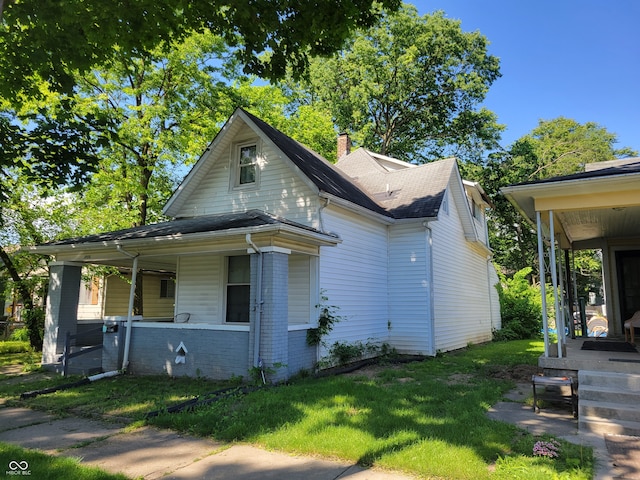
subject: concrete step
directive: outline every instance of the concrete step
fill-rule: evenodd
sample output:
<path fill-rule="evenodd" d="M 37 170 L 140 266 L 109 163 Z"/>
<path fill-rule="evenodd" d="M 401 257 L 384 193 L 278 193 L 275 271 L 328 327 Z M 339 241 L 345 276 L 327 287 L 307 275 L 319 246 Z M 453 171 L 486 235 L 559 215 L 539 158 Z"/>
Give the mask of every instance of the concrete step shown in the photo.
<path fill-rule="evenodd" d="M 580 415 L 579 417 L 578 428 L 580 432 L 590 432 L 598 434 L 612 434 L 617 435 L 640 436 L 640 422 L 627 421 L 621 420 L 613 420 Z"/>
<path fill-rule="evenodd" d="M 628 373 L 606 372 L 580 370 L 578 376 L 578 383 L 580 387 L 591 385 L 597 385 L 603 387 L 608 387 L 631 391 L 640 391 L 640 375 Z"/>
<path fill-rule="evenodd" d="M 578 392 L 580 400 L 586 400 L 602 402 L 610 402 L 634 405 L 640 405 L 640 391 L 633 391 L 625 389 L 614 388 L 606 386 L 594 385 L 581 385 Z"/>
<path fill-rule="evenodd" d="M 640 422 L 640 407 L 636 404 L 627 404 L 612 402 L 606 402 L 580 399 L 579 400 L 579 417 L 593 417 L 611 421 L 615 421 L 619 420 L 623 421 Z"/>

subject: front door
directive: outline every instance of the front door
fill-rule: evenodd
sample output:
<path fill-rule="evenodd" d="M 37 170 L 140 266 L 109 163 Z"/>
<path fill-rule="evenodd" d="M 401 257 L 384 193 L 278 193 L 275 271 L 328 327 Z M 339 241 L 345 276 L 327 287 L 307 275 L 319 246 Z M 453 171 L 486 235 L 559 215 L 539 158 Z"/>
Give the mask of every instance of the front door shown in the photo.
<path fill-rule="evenodd" d="M 621 322 L 623 323 L 632 316 L 635 312 L 640 310 L 640 250 L 631 250 L 629 251 L 620 251 L 616 252 L 616 264 L 618 275 L 619 295 L 621 314 Z"/>

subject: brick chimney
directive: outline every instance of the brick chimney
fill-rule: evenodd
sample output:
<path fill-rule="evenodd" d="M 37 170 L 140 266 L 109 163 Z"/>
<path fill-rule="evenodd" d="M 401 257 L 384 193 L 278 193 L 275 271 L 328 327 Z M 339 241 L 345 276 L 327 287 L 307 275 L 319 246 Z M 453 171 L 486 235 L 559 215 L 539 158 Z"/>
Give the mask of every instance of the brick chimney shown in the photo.
<path fill-rule="evenodd" d="M 337 159 L 340 160 L 344 155 L 348 155 L 351 150 L 351 141 L 347 133 L 340 133 L 337 138 Z"/>

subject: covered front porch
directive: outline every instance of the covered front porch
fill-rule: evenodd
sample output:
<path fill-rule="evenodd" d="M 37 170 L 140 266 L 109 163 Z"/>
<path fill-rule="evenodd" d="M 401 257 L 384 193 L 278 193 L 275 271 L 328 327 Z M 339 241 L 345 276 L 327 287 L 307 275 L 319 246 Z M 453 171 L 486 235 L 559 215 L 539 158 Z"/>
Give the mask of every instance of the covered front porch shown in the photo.
<path fill-rule="evenodd" d="M 567 340 L 573 336 L 574 319 L 583 313 L 576 298 L 570 258 L 572 252 L 589 249 L 601 251 L 602 269 L 602 315 L 606 321 L 606 336 L 620 339 L 625 337 L 624 324 L 640 307 L 640 159 L 635 158 L 585 165 L 585 172 L 524 183 L 503 188 L 502 192 L 521 214 L 536 229 L 538 241 L 538 267 L 542 297 L 543 328 L 545 343 L 544 363 L 548 366 L 551 358 L 563 359 L 576 351 L 567 348 Z M 551 297 L 551 305 L 547 304 L 547 297 Z M 550 334 L 553 327 L 557 336 Z"/>
<path fill-rule="evenodd" d="M 537 232 L 544 340 L 546 350 L 537 363 L 546 376 L 571 377 L 578 386 L 578 406 L 579 428 L 584 431 L 640 435 L 640 413 L 636 410 L 640 399 L 640 355 L 635 346 L 625 339 L 625 322 L 640 310 L 640 158 L 634 158 L 586 165 L 582 173 L 523 183 L 504 188 L 502 192 Z M 576 296 L 570 258 L 573 252 L 585 249 L 601 251 L 603 304 L 599 313 L 600 324 L 589 328 L 583 307 Z M 576 320 L 581 327 L 577 335 L 594 334 L 590 337 L 576 336 Z"/>
<path fill-rule="evenodd" d="M 125 370 L 135 374 L 165 374 L 173 376 L 200 376 L 217 379 L 250 376 L 260 369 L 272 381 L 281 381 L 303 369 L 313 369 L 317 360 L 317 348 L 306 343 L 306 332 L 317 325 L 317 307 L 319 302 L 318 265 L 321 246 L 333 246 L 340 242 L 337 237 L 257 211 L 180 220 L 34 247 L 38 253 L 55 253 L 56 261 L 49 266 L 51 279 L 46 313 L 43 364 L 54 366 L 58 363 L 68 333 L 74 335 L 87 323 L 103 323 L 101 370 Z M 106 265 L 118 268 L 120 274 L 103 283 L 102 315 L 87 322 L 81 316 L 90 310 L 80 305 L 83 266 Z M 168 314 L 160 305 L 169 302 Z"/>

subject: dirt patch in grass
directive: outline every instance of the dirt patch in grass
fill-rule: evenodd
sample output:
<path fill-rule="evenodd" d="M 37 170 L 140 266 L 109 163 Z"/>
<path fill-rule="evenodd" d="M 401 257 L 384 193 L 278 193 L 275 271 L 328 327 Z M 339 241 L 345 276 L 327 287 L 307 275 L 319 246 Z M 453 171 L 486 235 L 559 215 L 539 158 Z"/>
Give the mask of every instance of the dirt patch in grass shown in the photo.
<path fill-rule="evenodd" d="M 383 371 L 391 369 L 394 370 L 399 370 L 401 366 L 397 365 L 383 365 L 374 364 L 370 365 L 367 365 L 352 371 L 342 374 L 343 376 L 350 377 L 365 377 L 368 379 L 374 379 Z"/>
<path fill-rule="evenodd" d="M 485 374 L 490 377 L 502 380 L 510 380 L 519 383 L 531 382 L 531 376 L 540 373 L 540 368 L 535 365 L 521 364 L 519 365 L 508 366 L 496 365 L 488 365 L 485 369 Z"/>
<path fill-rule="evenodd" d="M 509 380 L 518 383 L 530 383 L 532 375 L 541 373 L 541 369 L 536 365 L 522 364 L 510 366 L 498 365 L 486 365 L 481 373 L 485 376 L 501 380 Z M 389 371 L 401 371 L 407 367 L 403 364 L 369 364 L 360 368 L 341 374 L 348 377 L 363 377 L 367 379 L 372 380 L 380 376 L 382 372 Z M 450 375 L 446 384 L 453 385 L 469 383 L 475 375 L 464 373 Z M 404 383 L 414 380 L 410 377 L 403 376 L 395 379 L 396 382 Z"/>

